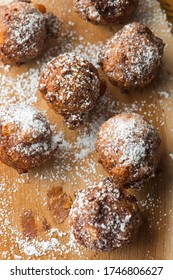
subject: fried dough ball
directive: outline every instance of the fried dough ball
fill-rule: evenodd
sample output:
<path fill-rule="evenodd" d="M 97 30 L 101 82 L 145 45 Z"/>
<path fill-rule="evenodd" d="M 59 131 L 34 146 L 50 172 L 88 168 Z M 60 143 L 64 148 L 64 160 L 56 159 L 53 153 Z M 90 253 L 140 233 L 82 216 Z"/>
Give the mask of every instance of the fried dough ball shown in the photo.
<path fill-rule="evenodd" d="M 139 0 L 76 0 L 75 3 L 75 8 L 78 14 L 86 21 L 88 21 L 94 24 L 99 24 L 118 23 L 122 23 L 127 22 L 130 17 L 132 16 L 136 9 L 138 5 Z"/>
<path fill-rule="evenodd" d="M 56 137 L 52 136 L 52 132 L 49 123 L 43 115 L 43 114 L 33 107 L 27 107 L 22 105 L 18 105 L 12 106 L 12 105 L 7 108 L 1 108 L 0 111 L 0 160 L 5 164 L 16 169 L 20 173 L 25 173 L 30 169 L 40 165 L 49 159 L 53 154 L 57 148 L 58 144 L 56 141 Z"/>
<path fill-rule="evenodd" d="M 72 206 L 70 213 L 70 221 L 72 232 L 79 243 L 89 249 L 99 251 L 110 251 L 127 245 L 131 243 L 135 240 L 138 230 L 141 225 L 141 217 L 136 198 L 121 188 L 118 188 L 112 178 L 107 178 L 97 184 L 87 188 L 79 192 Z"/>
<path fill-rule="evenodd" d="M 54 111 L 63 115 L 67 127 L 71 129 L 75 129 L 84 122 L 90 110 L 94 107 L 101 92 L 101 83 L 97 69 L 88 61 L 71 53 L 64 53 L 51 61 L 45 68 L 42 73 L 40 80 L 39 89 L 43 97 Z"/>
<path fill-rule="evenodd" d="M 143 185 L 150 177 L 154 175 L 156 168 L 160 158 L 161 150 L 160 146 L 161 142 L 159 135 L 154 127 L 147 122 L 141 115 L 134 113 L 130 114 L 122 113 L 111 118 L 102 125 L 99 131 L 96 147 L 98 153 L 99 161 L 107 172 L 114 177 L 116 184 L 129 188 L 141 189 Z"/>
<path fill-rule="evenodd" d="M 113 36 L 106 44 L 102 49 L 100 55 L 100 64 L 103 70 L 107 76 L 111 83 L 123 90 L 127 90 L 128 91 L 137 88 L 143 88 L 152 81 L 155 77 L 158 71 L 161 61 L 163 55 L 164 45 L 163 40 L 155 36 L 148 27 L 142 24 L 133 22 L 135 23 L 127 25 Z"/>
<path fill-rule="evenodd" d="M 0 60 L 5 64 L 15 65 L 19 65 L 25 63 L 30 60 L 40 55 L 43 50 L 45 43 L 49 37 L 57 37 L 61 26 L 59 19 L 51 13 L 46 13 L 46 9 L 43 5 L 39 5 L 38 4 L 36 8 L 30 1 L 25 0 L 21 1 L 14 1 L 6 5 L 1 6 L 0 11 Z"/>

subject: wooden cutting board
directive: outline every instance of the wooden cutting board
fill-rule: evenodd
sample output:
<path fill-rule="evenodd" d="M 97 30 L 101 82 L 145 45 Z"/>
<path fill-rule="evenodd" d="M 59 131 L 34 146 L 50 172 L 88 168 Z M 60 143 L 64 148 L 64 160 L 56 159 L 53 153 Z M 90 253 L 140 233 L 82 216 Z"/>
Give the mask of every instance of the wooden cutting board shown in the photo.
<path fill-rule="evenodd" d="M 98 52 L 103 43 L 123 26 L 118 25 L 106 26 L 94 26 L 81 20 L 73 11 L 73 0 L 43 0 L 38 2 L 45 5 L 48 11 L 52 11 L 63 20 L 63 28 L 60 38 L 56 41 L 50 41 L 45 50 L 44 54 L 36 60 L 18 68 L 0 65 L 0 79 L 1 83 L 0 94 L 0 105 L 18 102 L 28 104 L 35 104 L 39 109 L 44 111 L 56 131 L 60 134 L 62 141 L 56 157 L 41 167 L 24 175 L 20 175 L 14 170 L 0 163 L 0 259 L 7 259 L 173 259 L 173 213 L 173 109 L 173 39 L 168 25 L 157 1 L 153 0 L 142 0 L 133 20 L 145 23 L 159 36 L 165 41 L 166 45 L 163 63 L 157 77 L 152 84 L 144 90 L 131 92 L 127 95 L 121 94 L 119 90 L 108 83 L 108 92 L 99 101 L 96 108 L 91 113 L 88 124 L 76 131 L 70 131 L 64 126 L 62 117 L 50 110 L 37 91 L 38 80 L 41 70 L 47 62 L 62 52 L 73 51 L 89 59 L 96 65 Z M 157 127 L 160 133 L 162 141 L 162 157 L 156 177 L 151 179 L 141 192 L 134 192 L 139 200 L 139 204 L 143 214 L 143 225 L 136 241 L 133 245 L 123 249 L 119 249 L 110 253 L 98 253 L 87 250 L 76 244 L 70 232 L 68 218 L 61 224 L 57 223 L 58 216 L 52 208 L 57 205 L 56 190 L 61 186 L 66 193 L 74 199 L 74 192 L 90 185 L 108 175 L 97 162 L 97 155 L 94 148 L 98 128 L 107 119 L 115 114 L 122 112 L 132 112 L 132 111 L 141 113 Z"/>

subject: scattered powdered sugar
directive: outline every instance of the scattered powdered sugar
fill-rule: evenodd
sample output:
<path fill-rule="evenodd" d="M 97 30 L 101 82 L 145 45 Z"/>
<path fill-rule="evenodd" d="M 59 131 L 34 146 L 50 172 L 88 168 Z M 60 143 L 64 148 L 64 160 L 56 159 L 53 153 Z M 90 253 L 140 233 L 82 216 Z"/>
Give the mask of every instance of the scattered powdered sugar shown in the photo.
<path fill-rule="evenodd" d="M 36 103 L 37 99 L 36 91 L 38 83 L 38 79 L 40 71 L 37 69 L 31 67 L 29 70 L 21 74 L 14 75 L 14 77 L 9 73 L 10 67 L 9 65 L 8 69 L 6 65 L 5 69 L 4 68 L 2 63 L 0 66 L 0 77 L 1 81 L 0 96 L 0 105 L 8 106 L 10 104 L 14 104 L 17 102 L 23 103 L 27 105 L 33 104 Z M 1 69 L 5 70 L 4 73 L 3 74 Z"/>
<path fill-rule="evenodd" d="M 90 42 L 86 42 L 85 51 L 84 50 L 84 45 L 80 44 L 75 47 L 73 51 L 75 53 L 87 60 L 91 61 L 93 65 L 97 68 L 99 68 L 98 61 L 98 56 L 101 49 L 103 45 L 103 43 L 101 42 L 96 43 L 98 44 L 91 44 Z"/>
<path fill-rule="evenodd" d="M 2 0 L 0 1 L 0 5 L 8 4 L 9 3 L 13 1 L 11 0 L 3 0 L 3 3 Z"/>
<path fill-rule="evenodd" d="M 76 243 L 73 236 L 72 236 L 66 232 L 59 231 L 56 227 L 56 229 L 52 229 L 48 231 L 47 238 L 46 240 L 42 240 L 34 239 L 31 241 L 22 239 L 16 240 L 17 243 L 21 251 L 27 255 L 27 256 L 31 257 L 35 256 L 36 257 L 40 257 L 46 255 L 48 252 L 53 251 L 59 254 L 60 258 L 64 255 L 68 255 L 73 250 L 76 254 L 80 254 L 79 247 Z M 68 236 L 67 235 L 69 235 L 68 237 L 69 241 L 68 240 L 65 244 L 63 238 Z M 52 237 L 56 234 L 56 237 Z"/>
<path fill-rule="evenodd" d="M 165 91 L 161 91 L 157 93 L 162 97 L 166 98 L 166 99 L 170 98 L 170 93 Z"/>
<path fill-rule="evenodd" d="M 89 130 L 86 128 L 85 127 L 81 134 L 77 137 L 76 141 L 75 146 L 74 146 L 76 150 L 75 157 L 76 160 L 81 160 L 86 158 L 89 154 L 95 150 L 95 144 L 97 137 L 97 133 L 100 126 L 106 119 L 102 114 L 99 118 L 93 118 L 93 119 L 89 126 Z M 101 106 L 101 99 L 99 103 L 102 108 L 103 108 L 103 103 Z"/>
<path fill-rule="evenodd" d="M 79 153 L 76 152 L 75 155 L 76 160 L 82 159 L 86 157 L 94 150 L 95 146 L 94 147 L 95 143 L 95 142 L 97 138 L 97 134 L 93 134 L 93 131 L 92 133 L 88 135 L 88 133 L 85 134 L 85 133 L 80 137 L 77 138 L 77 141 L 75 146 L 78 150 L 79 148 Z"/>
<path fill-rule="evenodd" d="M 170 153 L 169 155 L 172 160 L 173 160 L 173 153 Z"/>

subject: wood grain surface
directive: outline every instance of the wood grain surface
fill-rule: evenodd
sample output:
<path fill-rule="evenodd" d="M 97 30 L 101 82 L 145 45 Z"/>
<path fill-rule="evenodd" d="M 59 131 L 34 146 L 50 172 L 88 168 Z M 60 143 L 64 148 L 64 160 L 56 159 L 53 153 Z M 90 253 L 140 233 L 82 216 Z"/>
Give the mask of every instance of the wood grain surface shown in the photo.
<path fill-rule="evenodd" d="M 48 61 L 60 53 L 67 51 L 75 51 L 97 64 L 97 56 L 101 45 L 117 31 L 122 27 L 122 25 L 102 26 L 94 26 L 81 20 L 73 11 L 73 0 L 44 0 L 40 2 L 46 6 L 47 10 L 52 11 L 62 19 L 63 25 L 61 36 L 57 41 L 50 41 L 45 50 L 44 54 L 36 60 L 18 68 L 0 65 L 0 78 L 1 82 L 0 101 L 1 105 L 18 102 L 28 104 L 35 104 L 39 109 L 44 111 L 57 132 L 60 133 L 63 142 L 60 146 L 59 150 L 54 159 L 25 175 L 20 175 L 14 170 L 0 163 L 0 259 L 7 259 L 148 259 L 173 259 L 173 176 L 173 80 L 173 39 L 168 25 L 157 1 L 153 0 L 142 0 L 133 20 L 145 23 L 159 36 L 164 40 L 166 44 L 163 62 L 157 77 L 145 90 L 130 92 L 127 96 L 108 83 L 108 92 L 99 101 L 96 108 L 91 113 L 88 124 L 76 131 L 69 131 L 64 125 L 62 117 L 50 110 L 37 91 L 38 80 L 41 70 Z M 146 185 L 142 191 L 135 193 L 139 200 L 139 205 L 142 211 L 143 223 L 136 242 L 131 246 L 108 253 L 98 253 L 87 250 L 75 243 L 70 231 L 68 217 L 59 225 L 58 207 L 59 197 L 59 188 L 62 187 L 63 191 L 73 199 L 75 190 L 82 189 L 108 175 L 97 162 L 97 155 L 94 148 L 97 130 L 104 121 L 115 114 L 122 112 L 132 112 L 132 111 L 141 113 L 158 128 L 162 141 L 162 158 L 156 176 Z M 2 5 L 5 1 L 0 1 Z"/>
<path fill-rule="evenodd" d="M 165 10 L 168 16 L 168 18 L 172 23 L 173 21 L 173 1 L 171 0 L 159 0 L 161 4 L 161 5 Z"/>

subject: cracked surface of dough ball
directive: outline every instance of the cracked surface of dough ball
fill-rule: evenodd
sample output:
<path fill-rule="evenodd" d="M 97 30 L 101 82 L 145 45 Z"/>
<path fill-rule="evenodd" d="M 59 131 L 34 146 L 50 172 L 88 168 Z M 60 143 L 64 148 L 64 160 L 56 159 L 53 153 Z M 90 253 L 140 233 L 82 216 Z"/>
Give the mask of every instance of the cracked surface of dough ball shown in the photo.
<path fill-rule="evenodd" d="M 54 111 L 63 115 L 67 127 L 71 129 L 75 129 L 83 123 L 88 115 L 89 111 L 95 106 L 98 98 L 101 93 L 101 83 L 97 69 L 88 61 L 71 53 L 65 53 L 52 60 L 44 69 L 41 76 L 39 85 L 39 89 L 43 97 Z"/>
<path fill-rule="evenodd" d="M 151 82 L 155 77 L 157 75 L 159 66 L 160 66 L 163 54 L 164 46 L 163 40 L 155 36 L 148 27 L 142 24 L 135 22 L 127 25 L 113 36 L 106 44 L 102 49 L 99 57 L 101 66 L 106 75 L 111 82 L 113 84 L 123 90 L 127 90 L 128 91 L 137 88 L 143 88 Z"/>
<path fill-rule="evenodd" d="M 79 192 L 72 206 L 70 213 L 70 219 L 71 229 L 77 241 L 82 245 L 89 249 L 99 251 L 111 251 L 118 248 L 126 246 L 134 241 L 141 225 L 141 217 L 136 198 L 123 189 L 117 187 L 112 178 L 107 178 L 97 184 L 87 188 Z"/>
<path fill-rule="evenodd" d="M 61 26 L 59 19 L 51 13 L 46 13 L 46 9 L 43 5 L 39 5 L 35 6 L 30 1 L 24 0 L 26 1 L 14 1 L 6 5 L 1 6 L 0 11 L 0 60 L 5 64 L 15 65 L 19 65 L 25 63 L 30 60 L 40 55 L 43 50 L 45 43 L 49 37 L 57 37 Z"/>
<path fill-rule="evenodd" d="M 56 137 L 52 136 L 52 132 L 49 123 L 42 113 L 33 107 L 26 107 L 22 105 L 12 105 L 7 108 L 1 108 L 0 113 L 0 160 L 5 164 L 16 169 L 20 173 L 25 173 L 30 169 L 40 165 L 49 159 L 53 154 L 57 148 L 58 144 L 56 141 Z"/>
<path fill-rule="evenodd" d="M 76 0 L 75 3 L 75 9 L 80 16 L 86 21 L 88 21 L 94 24 L 101 24 L 118 23 L 122 23 L 127 22 L 130 17 L 132 16 L 136 9 L 138 5 L 139 0 Z"/>
<path fill-rule="evenodd" d="M 134 113 L 130 114 L 122 113 L 111 118 L 102 125 L 98 133 L 98 138 L 96 143 L 96 147 L 98 154 L 99 161 L 110 175 L 114 177 L 115 182 L 119 185 L 127 188 L 131 187 L 132 188 L 141 189 L 146 181 L 155 174 L 156 167 L 160 159 L 161 149 L 161 141 L 158 133 L 155 128 L 146 121 L 141 115 Z"/>

